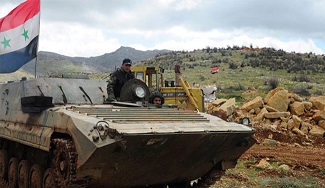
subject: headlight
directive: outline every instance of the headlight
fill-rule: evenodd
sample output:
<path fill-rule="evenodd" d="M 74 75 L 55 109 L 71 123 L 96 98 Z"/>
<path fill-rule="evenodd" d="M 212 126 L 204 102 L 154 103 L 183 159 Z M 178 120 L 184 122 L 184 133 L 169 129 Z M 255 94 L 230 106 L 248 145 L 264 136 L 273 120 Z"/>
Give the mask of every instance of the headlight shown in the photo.
<path fill-rule="evenodd" d="M 244 117 L 240 119 L 239 122 L 239 123 L 247 126 L 251 126 L 249 118 L 245 117 Z"/>
<path fill-rule="evenodd" d="M 144 98 L 146 93 L 144 88 L 139 86 L 138 85 L 135 89 L 135 93 L 138 98 Z"/>

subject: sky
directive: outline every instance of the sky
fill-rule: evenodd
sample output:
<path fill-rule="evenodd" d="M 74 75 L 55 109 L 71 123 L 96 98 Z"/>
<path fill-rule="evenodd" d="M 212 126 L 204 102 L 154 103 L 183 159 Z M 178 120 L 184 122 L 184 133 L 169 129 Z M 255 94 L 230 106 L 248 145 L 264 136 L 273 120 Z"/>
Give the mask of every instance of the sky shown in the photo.
<path fill-rule="evenodd" d="M 39 51 L 47 51 L 69 56 L 89 57 L 102 55 L 116 51 L 121 46 L 130 47 L 140 50 L 150 50 L 161 49 L 191 51 L 196 49 L 235 46 L 270 47 L 290 52 L 325 54 L 325 0 L 41 0 L 41 13 Z M 0 0 L 0 17 L 3 17 L 25 0 Z"/>

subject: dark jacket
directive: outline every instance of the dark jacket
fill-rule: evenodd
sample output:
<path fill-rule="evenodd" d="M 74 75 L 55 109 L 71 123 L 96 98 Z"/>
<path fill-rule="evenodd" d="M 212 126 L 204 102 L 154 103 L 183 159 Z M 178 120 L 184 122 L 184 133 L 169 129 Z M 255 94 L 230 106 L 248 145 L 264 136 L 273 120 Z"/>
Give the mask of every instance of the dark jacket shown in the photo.
<path fill-rule="evenodd" d="M 123 86 L 128 80 L 134 79 L 134 75 L 133 72 L 126 72 L 121 68 L 118 69 L 110 75 L 107 86 L 108 100 L 111 100 L 116 99 L 120 97 L 120 93 Z"/>

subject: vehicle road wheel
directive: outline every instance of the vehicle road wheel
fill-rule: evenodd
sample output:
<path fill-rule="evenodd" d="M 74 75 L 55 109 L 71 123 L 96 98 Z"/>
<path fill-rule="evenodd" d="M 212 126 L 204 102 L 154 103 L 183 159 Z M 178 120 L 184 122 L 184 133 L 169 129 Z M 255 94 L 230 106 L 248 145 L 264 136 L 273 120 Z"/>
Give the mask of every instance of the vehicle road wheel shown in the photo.
<path fill-rule="evenodd" d="M 11 158 L 9 162 L 8 173 L 8 181 L 9 185 L 10 185 L 14 188 L 18 187 L 17 186 L 18 178 L 18 159 L 13 157 L 14 158 Z"/>
<path fill-rule="evenodd" d="M 45 172 L 44 174 L 43 183 L 43 188 L 57 188 L 56 178 L 54 172 L 52 168 L 48 168 Z"/>
<path fill-rule="evenodd" d="M 23 160 L 19 163 L 18 170 L 18 184 L 19 188 L 28 188 L 29 181 L 29 177 L 30 165 L 28 161 L 27 160 Z"/>
<path fill-rule="evenodd" d="M 43 180 L 43 171 L 40 165 L 36 164 L 33 164 L 30 170 L 29 175 L 29 188 L 42 188 L 43 184 L 42 182 Z"/>
<path fill-rule="evenodd" d="M 7 177 L 8 169 L 8 165 L 9 159 L 8 154 L 6 150 L 0 150 L 0 178 L 2 179 L 6 179 Z"/>

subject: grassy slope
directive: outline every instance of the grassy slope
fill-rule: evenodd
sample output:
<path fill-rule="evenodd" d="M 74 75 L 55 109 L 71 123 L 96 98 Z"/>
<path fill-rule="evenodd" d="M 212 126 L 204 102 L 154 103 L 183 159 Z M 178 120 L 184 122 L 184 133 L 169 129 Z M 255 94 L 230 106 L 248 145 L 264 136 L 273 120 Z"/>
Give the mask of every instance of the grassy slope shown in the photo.
<path fill-rule="evenodd" d="M 199 50 L 198 51 L 183 53 L 179 53 L 172 55 L 167 55 L 159 56 L 154 59 L 140 63 L 138 66 L 143 65 L 159 65 L 165 68 L 165 79 L 174 81 L 175 77 L 173 68 L 175 64 L 181 65 L 183 76 L 188 83 L 194 85 L 216 85 L 218 89 L 218 97 L 226 97 L 224 98 L 236 97 L 239 101 L 246 100 L 250 100 L 251 98 L 246 98 L 241 94 L 249 88 L 254 88 L 257 90 L 256 95 L 264 96 L 270 89 L 270 84 L 267 82 L 271 79 L 278 79 L 278 87 L 282 87 L 292 92 L 303 91 L 307 92 L 306 97 L 314 95 L 322 95 L 325 90 L 325 78 L 324 73 L 313 73 L 309 71 L 303 74 L 311 81 L 305 82 L 293 81 L 295 77 L 301 77 L 301 72 L 294 72 L 288 73 L 288 71 L 283 69 L 270 70 L 270 67 L 264 66 L 259 66 L 254 68 L 250 66 L 240 67 L 241 63 L 246 63 L 254 58 L 245 58 L 245 53 L 239 50 L 231 51 L 231 55 L 222 56 L 221 53 L 212 53 L 208 54 L 203 51 Z M 213 74 L 210 73 L 210 69 L 214 64 L 220 67 L 219 73 Z M 229 69 L 230 62 L 235 64 L 239 67 L 235 69 Z M 219 61 L 217 64 L 213 63 L 213 59 Z M 195 59 L 195 61 L 189 59 L 191 58 Z"/>
<path fill-rule="evenodd" d="M 302 73 L 299 71 L 289 73 L 286 69 L 271 70 L 270 66 L 279 62 L 292 66 L 302 64 L 313 64 L 312 59 L 317 59 L 324 62 L 321 66 L 325 67 L 325 61 L 323 56 L 316 56 L 308 54 L 293 54 L 282 52 L 286 55 L 278 56 L 274 55 L 269 57 L 264 56 L 260 51 L 253 51 L 231 50 L 219 49 L 219 51 L 206 53 L 206 50 L 197 50 L 189 52 L 174 52 L 162 55 L 158 55 L 154 58 L 140 63 L 137 65 L 159 65 L 166 69 L 164 75 L 167 80 L 175 80 L 174 67 L 176 64 L 182 67 L 183 76 L 188 83 L 192 85 L 214 85 L 218 87 L 218 98 L 227 98 L 236 97 L 238 102 L 249 100 L 258 95 L 263 96 L 270 90 L 270 85 L 266 82 L 273 78 L 277 78 L 279 87 L 283 87 L 291 91 L 304 91 L 302 97 L 307 92 L 306 97 L 313 95 L 324 95 L 325 87 L 325 79 L 324 72 L 314 73 L 311 71 L 305 71 L 304 74 L 311 82 L 305 82 L 293 81 L 295 77 L 299 77 Z M 80 66 L 72 65 L 62 62 L 53 63 L 54 68 L 45 72 L 58 72 L 66 74 L 86 71 Z M 0 82 L 11 80 L 19 80 L 21 77 L 34 78 L 34 75 L 27 74 L 22 71 L 18 71 L 10 74 L 0 74 Z M 265 65 L 261 65 L 254 68 L 246 65 L 251 61 L 259 61 L 265 63 Z M 91 78 L 107 79 L 108 73 L 103 73 L 101 74 L 92 74 Z M 220 72 L 212 75 L 209 69 L 214 66 L 220 66 Z M 255 88 L 256 90 L 252 95 L 242 95 L 249 88 Z M 235 64 L 238 68 L 234 69 L 230 69 L 230 64 Z M 301 59 L 303 62 L 294 62 L 295 59 Z M 277 51 L 272 51 L 271 55 L 279 52 Z M 246 64 L 242 68 L 240 64 Z M 321 67 L 316 68 L 321 70 Z M 289 58 L 294 57 L 293 60 Z"/>

